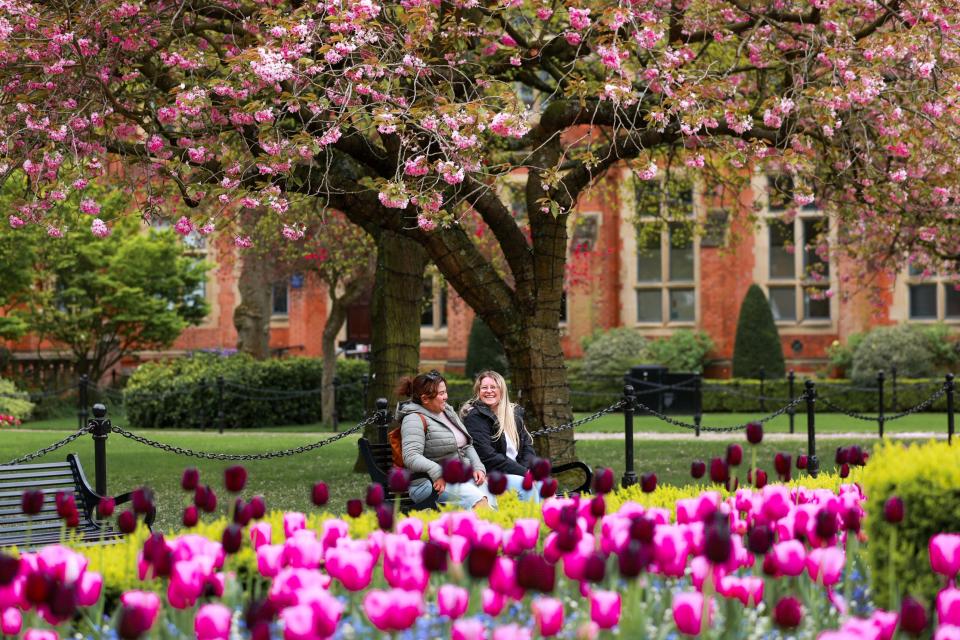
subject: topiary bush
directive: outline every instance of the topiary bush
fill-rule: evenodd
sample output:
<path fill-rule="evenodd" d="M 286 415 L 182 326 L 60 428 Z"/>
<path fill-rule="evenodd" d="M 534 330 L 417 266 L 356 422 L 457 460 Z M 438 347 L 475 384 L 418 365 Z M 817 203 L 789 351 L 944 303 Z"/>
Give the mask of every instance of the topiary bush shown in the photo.
<path fill-rule="evenodd" d="M 939 360 L 943 360 L 943 352 L 934 344 L 941 338 L 936 329 L 926 328 L 904 324 L 873 329 L 860 340 L 853 352 L 850 376 L 854 383 L 860 385 L 876 385 L 877 371 L 884 370 L 888 375 L 892 366 L 896 366 L 898 375 L 907 378 L 931 377 L 939 368 Z"/>
<path fill-rule="evenodd" d="M 735 342 L 732 368 L 734 377 L 743 378 L 758 378 L 762 368 L 767 378 L 778 378 L 785 375 L 784 357 L 779 334 L 767 299 L 760 287 L 754 283 L 748 290 L 740 309 Z"/>
<path fill-rule="evenodd" d="M 472 379 L 481 371 L 492 369 L 508 377 L 508 363 L 503 347 L 487 324 L 480 317 L 475 317 L 472 324 L 468 342 L 465 370 L 466 376 Z"/>
<path fill-rule="evenodd" d="M 584 341 L 585 351 L 582 366 L 584 375 L 593 377 L 622 378 L 633 365 L 646 361 L 649 356 L 648 341 L 634 329 L 626 327 L 619 327 L 596 333 Z"/>
<path fill-rule="evenodd" d="M 225 428 L 263 427 L 287 424 L 306 424 L 321 421 L 320 391 L 322 376 L 322 361 L 317 358 L 289 358 L 258 361 L 246 354 L 224 355 L 209 353 L 196 353 L 189 357 L 144 364 L 132 375 L 124 391 L 124 403 L 129 424 L 139 427 L 216 427 L 219 410 L 217 380 L 221 375 L 224 380 L 222 408 Z M 368 372 L 368 362 L 356 360 L 337 360 L 337 374 L 340 384 L 338 407 L 341 420 L 357 420 L 363 415 L 363 375 Z"/>
<path fill-rule="evenodd" d="M 694 331 L 687 329 L 682 329 L 665 338 L 650 341 L 648 348 L 652 362 L 666 366 L 670 371 L 698 373 L 702 372 L 706 359 L 707 354 L 715 347 L 714 343 L 708 334 L 702 330 Z"/>
<path fill-rule="evenodd" d="M 13 381 L 0 378 L 0 414 L 14 417 L 19 420 L 23 420 L 29 418 L 34 408 L 34 403 L 29 400 L 29 393 L 18 391 Z"/>
<path fill-rule="evenodd" d="M 866 531 L 869 541 L 867 554 L 875 602 L 885 608 L 890 601 L 890 577 L 892 569 L 900 593 L 912 595 L 930 605 L 943 585 L 943 579 L 932 571 L 929 559 L 929 538 L 937 533 L 960 532 L 960 448 L 940 441 L 907 446 L 887 441 L 875 450 L 861 477 L 867 500 Z M 892 496 L 898 496 L 904 501 L 905 517 L 897 526 L 886 522 L 883 517 L 884 503 Z M 893 554 L 889 553 L 892 539 L 895 543 Z"/>

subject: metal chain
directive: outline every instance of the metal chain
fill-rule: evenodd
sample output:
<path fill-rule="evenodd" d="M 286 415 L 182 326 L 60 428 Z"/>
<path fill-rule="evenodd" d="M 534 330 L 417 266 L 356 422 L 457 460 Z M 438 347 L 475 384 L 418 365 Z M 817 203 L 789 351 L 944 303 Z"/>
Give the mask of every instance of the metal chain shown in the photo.
<path fill-rule="evenodd" d="M 4 466 L 15 465 L 21 464 L 45 455 L 63 447 L 89 432 L 89 426 L 84 428 L 48 446 L 30 454 L 25 455 L 7 462 Z"/>
<path fill-rule="evenodd" d="M 826 397 L 818 395 L 816 400 L 823 403 L 826 406 L 847 416 L 859 420 L 871 422 L 877 422 L 879 416 L 871 416 L 855 412 L 836 404 Z"/>
<path fill-rule="evenodd" d="M 695 430 L 699 429 L 702 432 L 732 432 L 745 429 L 748 423 L 727 427 L 715 427 L 699 426 L 669 417 L 637 401 L 635 404 L 640 409 L 660 419 L 673 425 L 688 429 Z M 751 421 L 763 424 L 785 413 L 799 404 L 807 398 L 805 393 L 776 411 L 759 419 Z"/>
<path fill-rule="evenodd" d="M 616 403 L 598 411 L 584 418 L 560 425 L 537 430 L 530 433 L 531 437 L 540 437 L 572 429 L 597 419 L 605 415 L 616 411 L 626 405 L 626 399 L 621 399 Z"/>
<path fill-rule="evenodd" d="M 122 436 L 148 446 L 160 449 L 174 454 L 214 460 L 236 460 L 241 461 L 264 460 L 301 454 L 330 444 L 355 433 L 376 422 L 378 415 L 374 415 L 351 428 L 326 439 L 306 445 L 288 449 L 255 454 L 228 454 L 197 451 L 168 444 L 149 439 L 125 430 L 120 427 L 113 426 L 112 431 Z"/>
<path fill-rule="evenodd" d="M 899 419 L 904 417 L 927 409 L 935 402 L 946 393 L 947 389 L 945 382 L 939 390 L 924 401 L 913 407 L 884 418 L 885 422 L 887 421 Z"/>

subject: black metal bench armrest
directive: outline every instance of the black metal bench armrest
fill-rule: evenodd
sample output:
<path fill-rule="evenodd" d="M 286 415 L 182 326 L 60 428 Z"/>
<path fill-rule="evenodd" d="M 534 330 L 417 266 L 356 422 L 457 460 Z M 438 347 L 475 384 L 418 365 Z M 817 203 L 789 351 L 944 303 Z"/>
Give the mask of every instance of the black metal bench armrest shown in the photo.
<path fill-rule="evenodd" d="M 553 466 L 552 473 L 557 474 L 579 469 L 584 475 L 584 481 L 574 489 L 566 491 L 566 493 L 589 493 L 591 488 L 593 473 L 589 466 L 581 461 L 576 461 L 568 463 Z"/>
<path fill-rule="evenodd" d="M 84 508 L 87 519 L 99 526 L 99 522 L 96 518 L 96 509 L 103 497 L 96 493 L 87 480 L 77 455 L 72 453 L 66 458 L 73 468 L 77 487 L 83 498 Z M 150 530 L 156 518 L 156 506 L 145 516 L 143 521 Z M 114 497 L 115 503 L 120 505 L 131 501 L 133 492 L 128 492 Z"/>

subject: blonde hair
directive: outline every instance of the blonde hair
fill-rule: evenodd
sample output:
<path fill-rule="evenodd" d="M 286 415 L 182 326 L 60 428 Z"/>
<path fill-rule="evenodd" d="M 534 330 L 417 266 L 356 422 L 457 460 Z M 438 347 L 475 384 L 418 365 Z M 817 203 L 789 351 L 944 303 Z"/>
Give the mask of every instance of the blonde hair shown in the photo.
<path fill-rule="evenodd" d="M 514 413 L 515 405 L 510 402 L 506 382 L 502 375 L 492 370 L 487 370 L 479 373 L 476 378 L 473 390 L 474 394 L 472 404 L 482 403 L 480 392 L 482 381 L 486 378 L 491 378 L 500 390 L 500 400 L 494 411 L 498 421 L 498 428 L 492 439 L 496 440 L 505 435 L 513 443 L 518 452 L 521 450 L 519 433 Z"/>

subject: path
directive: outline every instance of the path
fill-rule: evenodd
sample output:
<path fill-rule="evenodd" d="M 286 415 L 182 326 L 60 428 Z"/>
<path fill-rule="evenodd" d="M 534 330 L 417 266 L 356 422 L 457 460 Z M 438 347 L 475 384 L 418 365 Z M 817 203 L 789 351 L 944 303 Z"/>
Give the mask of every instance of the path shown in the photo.
<path fill-rule="evenodd" d="M 691 431 L 672 433 L 642 432 L 634 434 L 634 440 L 655 441 L 682 441 L 696 438 Z M 816 437 L 818 442 L 824 440 L 851 440 L 878 439 L 877 434 L 864 432 L 856 433 L 818 433 Z M 918 440 L 937 439 L 946 440 L 946 434 L 939 432 L 898 432 L 886 434 L 886 438 Z M 623 440 L 623 433 L 578 432 L 575 436 L 575 440 Z M 806 432 L 798 432 L 794 434 L 782 433 L 764 433 L 764 441 L 806 441 Z M 727 441 L 738 438 L 737 434 L 702 432 L 699 440 L 708 441 Z M 746 437 L 740 436 L 744 441 Z"/>

